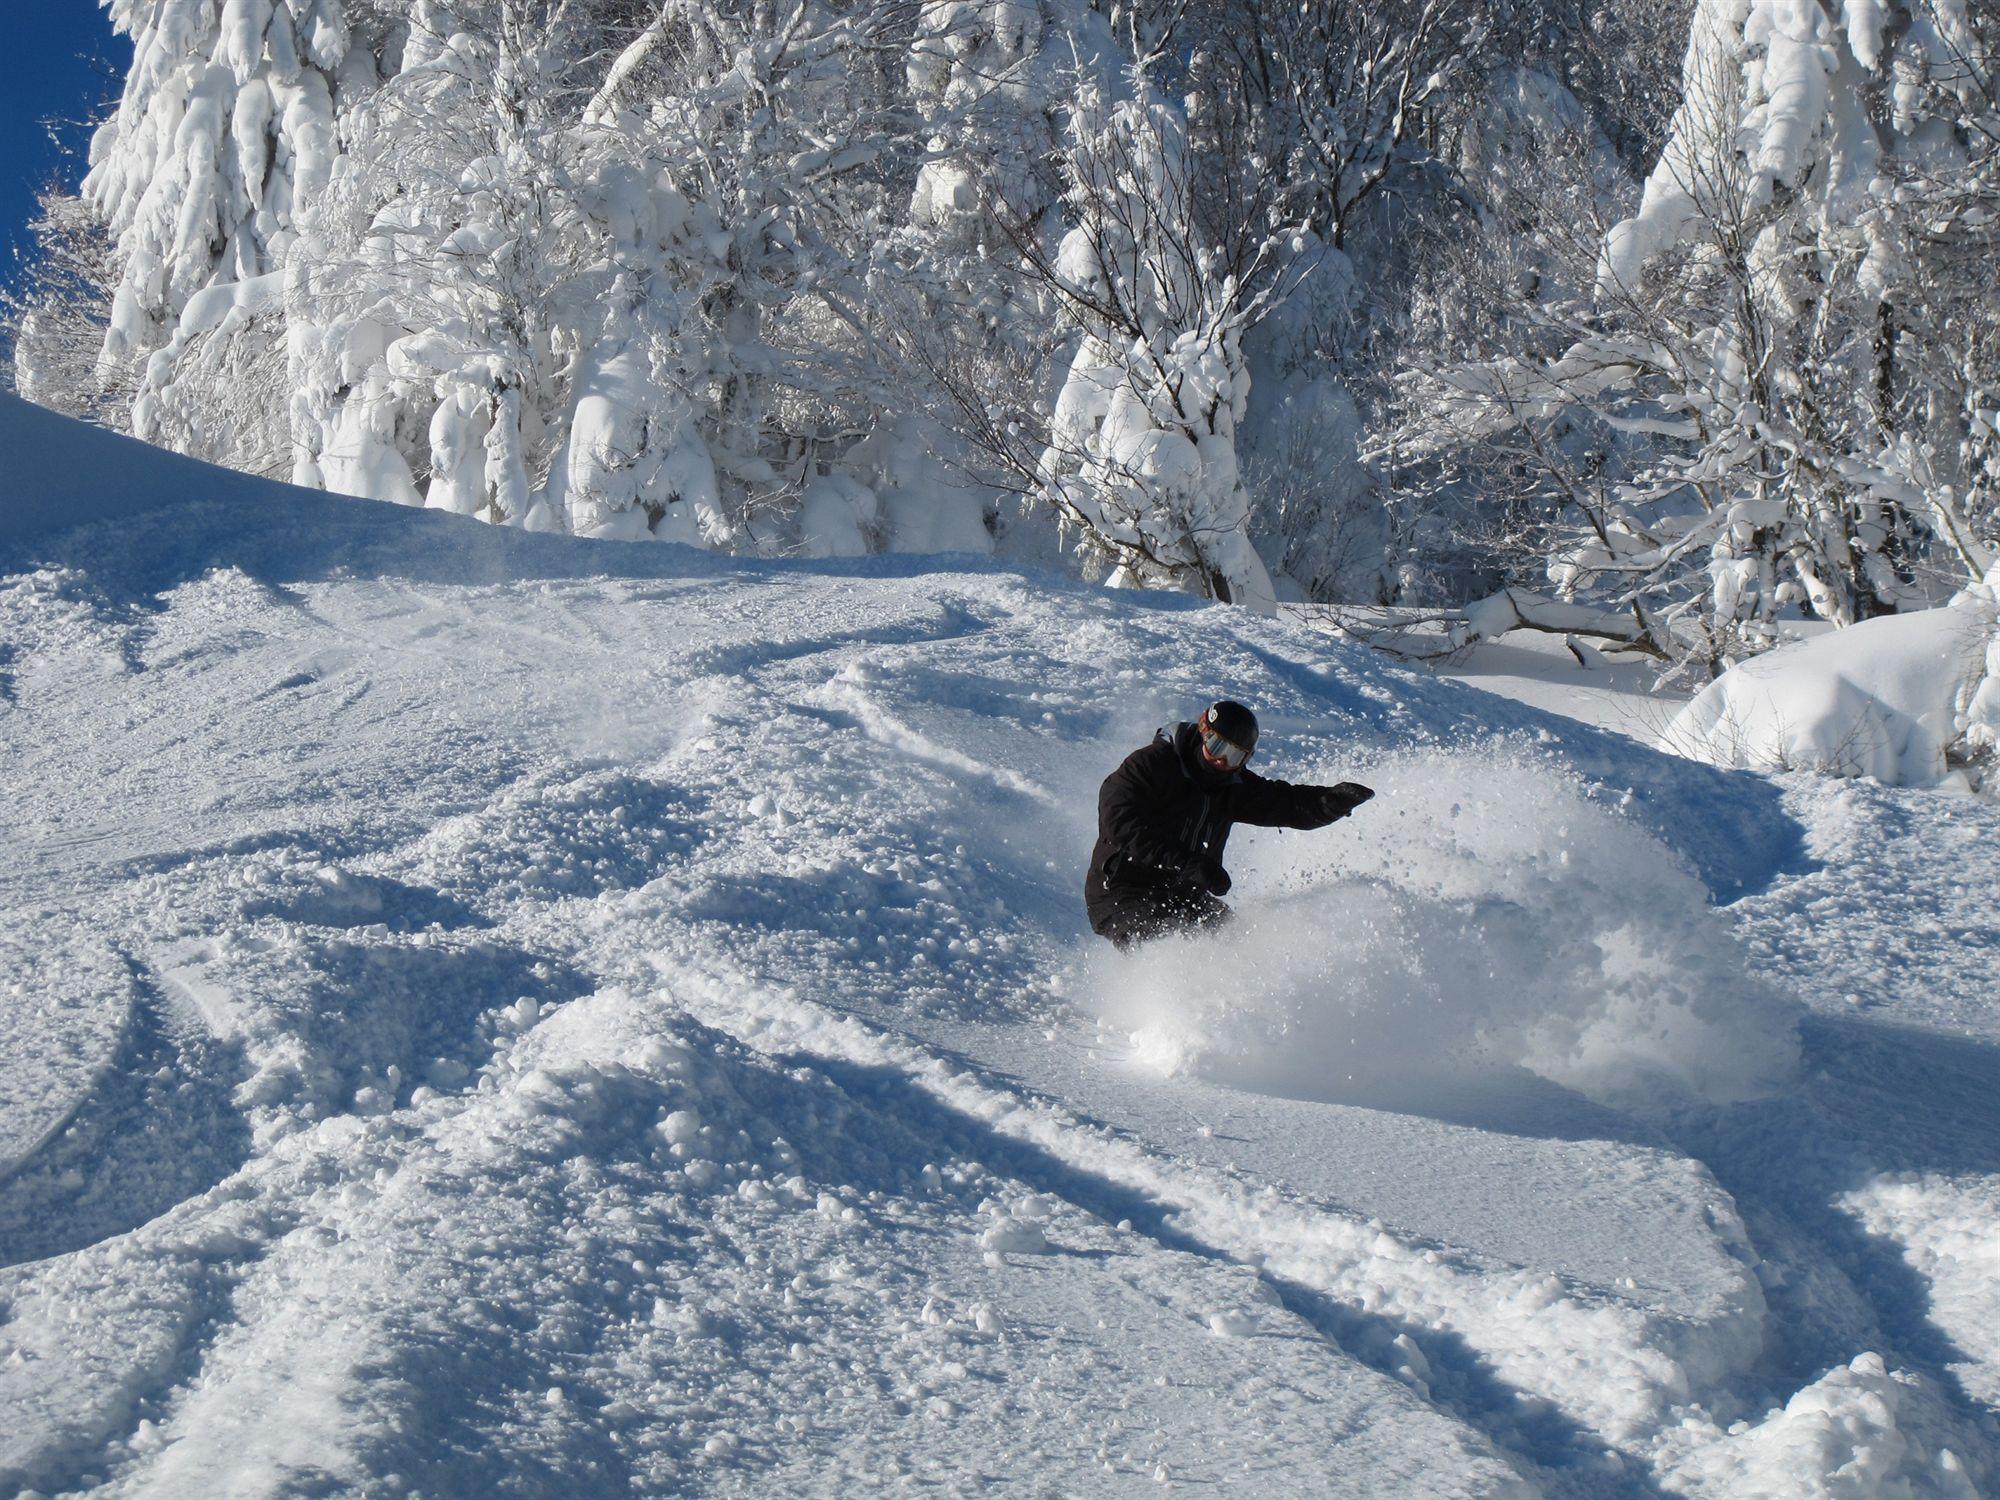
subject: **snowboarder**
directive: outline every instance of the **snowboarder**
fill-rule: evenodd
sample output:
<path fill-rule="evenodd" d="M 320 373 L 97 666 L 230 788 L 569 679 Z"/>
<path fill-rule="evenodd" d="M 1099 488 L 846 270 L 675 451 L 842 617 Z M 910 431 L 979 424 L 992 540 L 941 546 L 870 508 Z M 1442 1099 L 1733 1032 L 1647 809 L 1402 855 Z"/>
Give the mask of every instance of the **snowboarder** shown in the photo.
<path fill-rule="evenodd" d="M 1204 928 L 1229 919 L 1232 909 L 1220 900 L 1232 884 L 1221 860 L 1233 823 L 1315 830 L 1343 817 L 1374 795 L 1370 788 L 1348 781 L 1329 787 L 1287 783 L 1258 776 L 1246 767 L 1259 735 L 1255 715 L 1242 703 L 1221 699 L 1192 723 L 1182 722 L 1158 731 L 1152 742 L 1129 755 L 1103 783 L 1099 794 L 1099 834 L 1085 884 L 1086 909 L 1093 929 L 1122 949 L 1167 933 Z"/>

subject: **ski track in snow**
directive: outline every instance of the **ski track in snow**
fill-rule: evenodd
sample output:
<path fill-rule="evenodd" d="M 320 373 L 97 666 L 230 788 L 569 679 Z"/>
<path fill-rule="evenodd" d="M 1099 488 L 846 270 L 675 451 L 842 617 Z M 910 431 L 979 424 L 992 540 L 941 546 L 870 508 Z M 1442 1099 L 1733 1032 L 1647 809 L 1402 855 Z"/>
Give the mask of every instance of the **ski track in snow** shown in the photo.
<path fill-rule="evenodd" d="M 1149 1494 L 1186 1483 L 1262 1494 L 1976 1496 L 1998 1483 L 2000 1042 L 1991 975 L 1999 813 L 1972 799 L 1712 772 L 1502 700 L 1410 675 L 1281 623 L 929 559 L 789 567 L 528 537 L 276 489 L 208 499 L 193 469 L 7 406 L 0 416 L 123 493 L 168 487 L 172 516 L 0 542 L 0 841 L 0 1411 L 0 1489 L 135 1495 L 963 1492 Z M 1098 778 L 1156 725 L 1227 689 L 1263 709 L 1272 773 L 1372 779 L 1384 794 L 1352 822 L 1311 837 L 1243 829 L 1231 851 L 1252 941 L 1109 964 L 1082 929 L 1079 887 Z"/>

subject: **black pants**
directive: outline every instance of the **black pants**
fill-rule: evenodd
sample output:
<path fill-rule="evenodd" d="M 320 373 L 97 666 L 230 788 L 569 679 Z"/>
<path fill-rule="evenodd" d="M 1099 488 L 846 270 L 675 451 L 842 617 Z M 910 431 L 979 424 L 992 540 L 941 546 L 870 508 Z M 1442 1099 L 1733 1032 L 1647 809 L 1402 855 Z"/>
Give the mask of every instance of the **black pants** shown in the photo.
<path fill-rule="evenodd" d="M 1089 911 L 1092 928 L 1124 952 L 1133 946 L 1168 934 L 1212 928 L 1231 919 L 1233 909 L 1196 886 L 1118 888 L 1107 892 Z"/>

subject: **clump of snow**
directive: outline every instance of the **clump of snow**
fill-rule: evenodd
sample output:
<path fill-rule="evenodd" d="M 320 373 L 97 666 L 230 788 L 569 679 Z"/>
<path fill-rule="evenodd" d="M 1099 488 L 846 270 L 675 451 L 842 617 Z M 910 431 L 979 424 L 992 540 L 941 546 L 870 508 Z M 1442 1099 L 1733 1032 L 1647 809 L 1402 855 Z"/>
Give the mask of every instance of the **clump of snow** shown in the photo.
<path fill-rule="evenodd" d="M 1809 770 L 1837 776 L 1869 776 L 1892 785 L 1935 785 L 1946 779 L 1956 754 L 1992 747 L 2000 735 L 2000 618 L 1990 584 L 1963 593 L 1947 607 L 1874 619 L 1742 662 L 1715 680 L 1676 715 L 1660 739 L 1663 748 L 1721 766 L 1776 770 Z"/>
<path fill-rule="evenodd" d="M 1145 1064 L 1290 1096 L 1375 1099 L 1464 1071 L 1519 1066 L 1603 1102 L 1626 1104 L 1693 1098 L 1721 1104 L 1764 1095 L 1795 1071 L 1794 1006 L 1751 976 L 1703 886 L 1657 838 L 1564 767 L 1509 751 L 1394 756 L 1366 773 L 1379 798 L 1330 832 L 1287 841 L 1238 882 L 1243 916 L 1219 935 L 1161 942 L 1102 968 L 1099 1002 Z"/>
<path fill-rule="evenodd" d="M 847 475 L 831 474 L 818 477 L 807 486 L 800 500 L 800 527 L 804 554 L 814 557 L 859 556 L 871 552 L 870 536 L 880 528 L 880 501 L 872 489 Z"/>
<path fill-rule="evenodd" d="M 1703 215 L 1716 212 L 1718 197 L 1733 193 L 1759 207 L 1800 182 L 1818 159 L 1830 159 L 1829 188 L 1838 208 L 1846 185 L 1867 180 L 1880 149 L 1872 129 L 1860 111 L 1829 111 L 1829 103 L 1843 93 L 1855 93 L 1854 72 L 1875 70 L 1880 58 L 1881 11 L 1870 3 L 1849 7 L 1844 37 L 1820 5 L 1802 0 L 1700 0 L 1690 21 L 1688 50 L 1682 67 L 1683 95 L 1670 136 L 1647 180 L 1637 213 L 1617 224 L 1605 239 L 1599 281 L 1606 289 L 1636 287 L 1647 261 L 1686 238 Z"/>
<path fill-rule="evenodd" d="M 1860 1354 L 1794 1394 L 1782 1409 L 1770 1412 L 1760 1423 L 1732 1428 L 1728 1436 L 1691 1456 L 1684 1472 L 1698 1493 L 1721 1496 L 1798 1495 L 1824 1500 L 1912 1500 L 1921 1495 L 1947 1500 L 1975 1500 L 1978 1492 L 1957 1455 L 1947 1448 L 1932 1450 L 1898 1423 L 1910 1395 L 1878 1353 Z"/>
<path fill-rule="evenodd" d="M 699 1114 L 695 1110 L 684 1109 L 671 1112 L 662 1121 L 659 1127 L 661 1135 L 671 1145 L 690 1145 L 697 1139 L 701 1126 Z"/>
<path fill-rule="evenodd" d="M 1045 1231 L 1038 1224 L 1024 1219 L 1008 1217 L 997 1221 L 983 1233 L 980 1241 L 982 1249 L 1001 1254 L 1039 1255 L 1048 1252 L 1049 1245 Z"/>
<path fill-rule="evenodd" d="M 686 402 L 655 383 L 635 337 L 623 343 L 607 335 L 578 382 L 569 435 L 551 471 L 546 501 L 578 535 L 636 540 L 650 536 L 697 545 L 728 530 L 721 512 L 715 466 Z"/>

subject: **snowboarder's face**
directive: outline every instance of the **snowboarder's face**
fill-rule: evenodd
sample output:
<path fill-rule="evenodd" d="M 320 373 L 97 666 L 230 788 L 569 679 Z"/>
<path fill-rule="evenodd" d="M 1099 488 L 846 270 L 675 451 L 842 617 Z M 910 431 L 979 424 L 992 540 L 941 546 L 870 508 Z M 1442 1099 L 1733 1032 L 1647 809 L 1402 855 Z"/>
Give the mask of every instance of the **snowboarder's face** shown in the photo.
<path fill-rule="evenodd" d="M 1211 751 L 1205 742 L 1199 747 L 1199 756 L 1204 770 L 1215 776 L 1226 776 L 1234 769 L 1224 757 Z"/>
<path fill-rule="evenodd" d="M 1249 757 L 1249 751 L 1216 733 L 1209 724 L 1205 713 L 1197 726 L 1198 751 L 1204 769 L 1215 775 L 1225 776 L 1242 767 Z"/>

